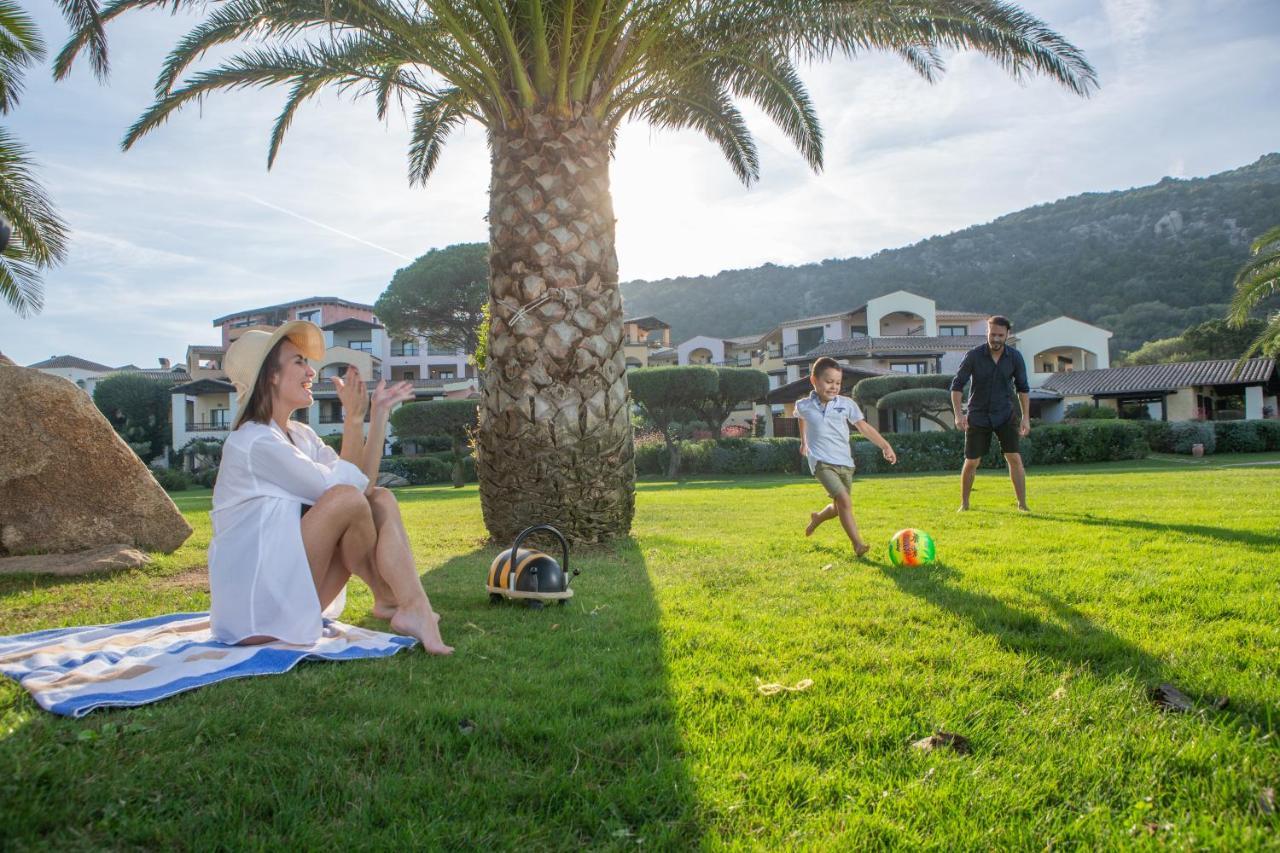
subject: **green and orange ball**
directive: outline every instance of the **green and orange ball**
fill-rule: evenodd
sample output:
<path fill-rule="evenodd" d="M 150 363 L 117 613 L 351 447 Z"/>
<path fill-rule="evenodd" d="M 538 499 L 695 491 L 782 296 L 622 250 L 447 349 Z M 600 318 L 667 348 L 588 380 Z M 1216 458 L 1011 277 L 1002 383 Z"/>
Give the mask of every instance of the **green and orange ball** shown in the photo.
<path fill-rule="evenodd" d="M 891 538 L 889 544 L 889 557 L 894 566 L 903 567 L 922 566 L 932 564 L 936 557 L 935 543 L 930 535 L 924 531 L 912 528 L 906 528 L 895 533 Z"/>

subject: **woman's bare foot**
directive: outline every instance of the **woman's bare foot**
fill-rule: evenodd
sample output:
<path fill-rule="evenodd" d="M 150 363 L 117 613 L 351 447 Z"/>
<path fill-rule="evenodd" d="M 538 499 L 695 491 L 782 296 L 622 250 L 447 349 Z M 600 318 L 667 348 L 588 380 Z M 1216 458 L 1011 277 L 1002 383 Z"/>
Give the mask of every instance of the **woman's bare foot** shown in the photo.
<path fill-rule="evenodd" d="M 855 556 L 860 559 L 866 555 L 871 550 L 871 546 L 864 542 L 854 544 Z"/>
<path fill-rule="evenodd" d="M 392 603 L 380 602 L 376 599 L 370 612 L 375 618 L 383 620 L 391 620 L 397 611 L 396 605 Z"/>
<path fill-rule="evenodd" d="M 433 612 L 425 600 L 419 605 L 398 608 L 390 620 L 390 627 L 397 633 L 415 637 L 423 646 L 424 650 L 431 654 L 442 655 L 453 654 L 454 648 L 444 643 L 438 627 L 439 615 Z"/>
<path fill-rule="evenodd" d="M 805 536 L 807 537 L 811 536 L 816 529 L 822 522 L 819 512 L 811 512 L 811 520 L 805 531 Z"/>

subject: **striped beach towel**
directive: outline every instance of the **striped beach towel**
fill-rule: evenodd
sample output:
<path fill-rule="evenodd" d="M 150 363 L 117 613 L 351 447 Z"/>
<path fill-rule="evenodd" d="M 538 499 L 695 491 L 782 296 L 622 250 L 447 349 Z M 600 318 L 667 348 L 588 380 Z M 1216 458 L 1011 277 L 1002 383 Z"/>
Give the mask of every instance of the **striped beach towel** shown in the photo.
<path fill-rule="evenodd" d="M 322 638 L 313 644 L 301 645 L 278 642 L 247 646 L 228 645 L 212 641 L 208 613 L 186 613 L 161 616 L 111 625 L 54 629 L 0 638 L 0 673 L 18 681 L 42 708 L 62 716 L 80 717 L 97 708 L 143 705 L 195 688 L 233 678 L 284 673 L 305 659 L 346 660 L 389 656 L 417 642 L 411 638 L 368 630 L 326 619 Z"/>

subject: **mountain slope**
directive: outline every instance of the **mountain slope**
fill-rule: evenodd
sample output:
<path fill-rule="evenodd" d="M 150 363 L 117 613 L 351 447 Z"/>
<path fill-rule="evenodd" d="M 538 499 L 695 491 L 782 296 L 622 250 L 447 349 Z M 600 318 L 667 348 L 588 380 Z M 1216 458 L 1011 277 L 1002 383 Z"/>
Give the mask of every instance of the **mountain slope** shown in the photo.
<path fill-rule="evenodd" d="M 1269 154 L 1250 165 L 1204 178 L 1184 180 L 1166 178 L 1155 185 L 1122 191 L 1084 194 L 1008 214 L 992 222 L 870 256 L 790 267 L 771 265 L 704 276 L 623 283 L 627 315 L 655 315 L 672 324 L 673 341 L 697 334 L 732 336 L 767 330 L 783 319 L 850 309 L 884 293 L 903 288 L 936 299 L 940 307 L 1006 313 L 1022 328 L 1063 313 L 1114 331 L 1113 349 L 1132 350 L 1147 340 L 1179 334 L 1186 327 L 1224 313 L 1234 274 L 1247 257 L 1249 241 L 1267 227 L 1280 223 L 1280 154 Z"/>

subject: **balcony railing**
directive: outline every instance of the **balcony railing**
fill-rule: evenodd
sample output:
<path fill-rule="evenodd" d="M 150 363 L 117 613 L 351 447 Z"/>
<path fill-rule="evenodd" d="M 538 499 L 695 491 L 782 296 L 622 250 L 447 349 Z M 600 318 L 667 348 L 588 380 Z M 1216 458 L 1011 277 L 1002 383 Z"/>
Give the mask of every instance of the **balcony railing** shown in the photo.
<path fill-rule="evenodd" d="M 712 362 L 717 366 L 740 367 L 750 367 L 753 363 L 753 358 L 749 355 L 742 355 L 738 356 L 730 357 L 722 361 Z"/>
<path fill-rule="evenodd" d="M 800 344 L 791 344 L 783 346 L 782 357 L 787 358 L 799 356 L 801 353 Z"/>
<path fill-rule="evenodd" d="M 187 421 L 185 424 L 185 431 L 189 432 L 206 431 L 213 432 L 228 431 L 230 427 L 228 421 L 219 420 L 215 421 Z"/>

